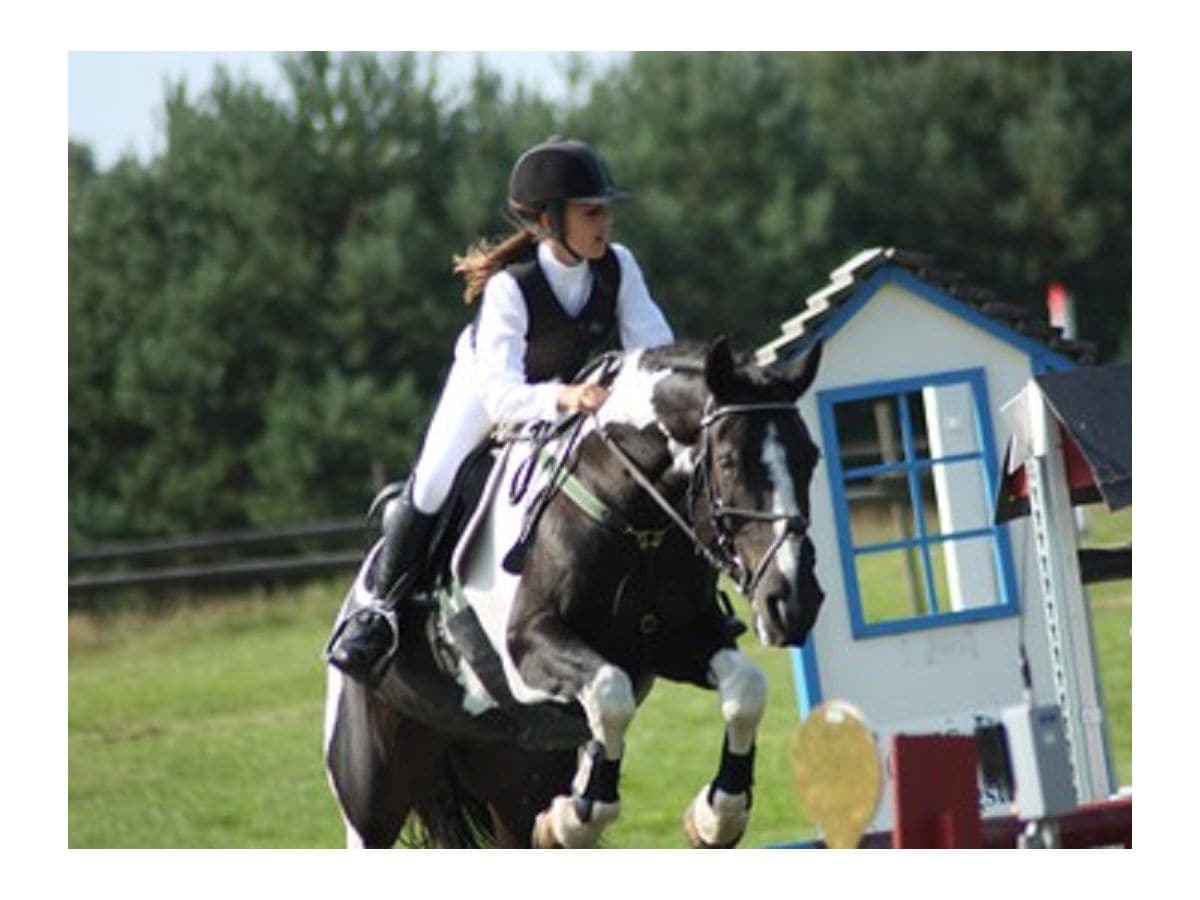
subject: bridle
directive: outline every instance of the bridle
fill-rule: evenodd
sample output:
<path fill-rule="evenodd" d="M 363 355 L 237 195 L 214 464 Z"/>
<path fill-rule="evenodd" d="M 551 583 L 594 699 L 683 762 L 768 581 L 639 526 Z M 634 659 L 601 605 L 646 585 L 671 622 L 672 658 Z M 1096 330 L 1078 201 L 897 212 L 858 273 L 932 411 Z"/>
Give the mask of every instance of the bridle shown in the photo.
<path fill-rule="evenodd" d="M 724 568 L 746 597 L 750 597 L 783 543 L 790 537 L 806 540 L 810 521 L 801 513 L 791 514 L 749 509 L 727 505 L 718 491 L 711 473 L 713 438 L 711 425 L 728 415 L 780 412 L 785 411 L 800 415 L 794 403 L 780 402 L 715 405 L 711 396 L 700 422 L 702 447 L 689 488 L 689 505 L 694 512 L 698 483 L 702 479 L 708 513 L 708 523 L 716 539 L 720 554 L 728 562 Z M 786 525 L 776 536 L 753 572 L 743 563 L 734 546 L 732 528 L 726 523 L 736 519 L 771 522 L 784 521 Z"/>
<path fill-rule="evenodd" d="M 807 540 L 809 523 L 803 514 L 776 513 L 727 505 L 720 496 L 709 469 L 712 464 L 713 424 L 725 416 L 788 411 L 799 415 L 794 403 L 779 402 L 715 405 L 711 395 L 700 421 L 700 454 L 696 460 L 688 490 L 688 508 L 694 520 L 697 501 L 703 494 L 708 512 L 707 523 L 715 538 L 715 547 L 702 540 L 694 528 L 661 493 L 624 449 L 596 422 L 596 433 L 634 479 L 690 540 L 699 555 L 703 555 L 713 567 L 727 574 L 737 585 L 743 596 L 750 597 L 771 562 L 785 540 L 792 536 Z M 757 566 L 752 570 L 742 562 L 733 541 L 733 530 L 725 523 L 732 519 L 775 522 L 786 521 L 786 527 L 778 534 Z"/>

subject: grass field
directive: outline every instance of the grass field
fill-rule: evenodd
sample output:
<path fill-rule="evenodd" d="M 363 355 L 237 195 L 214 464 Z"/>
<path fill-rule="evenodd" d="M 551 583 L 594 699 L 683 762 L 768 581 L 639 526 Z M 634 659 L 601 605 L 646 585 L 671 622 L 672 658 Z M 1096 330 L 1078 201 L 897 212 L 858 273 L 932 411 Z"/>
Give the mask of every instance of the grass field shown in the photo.
<path fill-rule="evenodd" d="M 339 817 L 321 768 L 322 672 L 319 653 L 344 587 L 340 580 L 313 584 L 290 594 L 257 592 L 207 604 L 179 604 L 157 611 L 69 616 L 68 787 L 68 842 L 72 848 L 338 847 L 343 840 Z M 684 847 L 679 821 L 684 806 L 715 769 L 722 739 L 716 694 L 664 683 L 658 685 L 632 725 L 622 781 L 622 817 L 606 836 L 609 847 Z M 763 648 L 751 637 L 741 644 L 768 673 L 772 694 L 758 749 L 754 814 L 743 846 L 756 847 L 804 838 L 814 831 L 792 789 L 786 747 L 797 718 L 789 653 Z M 1120 784 L 1130 784 L 1132 770 L 1130 629 L 1131 593 L 1129 581 L 1098 586 L 1091 592 L 1095 634 Z M 1127 540 L 1131 522 L 1127 513 L 1098 520 L 1092 538 L 1097 544 Z"/>

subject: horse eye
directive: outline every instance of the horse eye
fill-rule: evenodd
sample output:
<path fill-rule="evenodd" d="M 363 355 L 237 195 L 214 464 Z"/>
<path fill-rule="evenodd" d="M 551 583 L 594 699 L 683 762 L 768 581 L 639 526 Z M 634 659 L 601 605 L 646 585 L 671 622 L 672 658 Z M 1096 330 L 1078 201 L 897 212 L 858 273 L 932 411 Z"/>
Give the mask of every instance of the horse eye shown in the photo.
<path fill-rule="evenodd" d="M 736 469 L 737 462 L 737 458 L 735 453 L 731 451 L 725 451 L 718 455 L 717 461 L 720 468 L 724 471 L 731 472 Z"/>

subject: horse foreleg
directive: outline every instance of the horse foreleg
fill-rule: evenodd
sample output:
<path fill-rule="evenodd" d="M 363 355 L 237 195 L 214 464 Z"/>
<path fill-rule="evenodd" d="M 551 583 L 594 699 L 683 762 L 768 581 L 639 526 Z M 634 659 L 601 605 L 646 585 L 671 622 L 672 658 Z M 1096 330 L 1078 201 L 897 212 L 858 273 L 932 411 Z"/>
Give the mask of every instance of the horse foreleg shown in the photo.
<path fill-rule="evenodd" d="M 619 817 L 620 805 L 618 788 L 625 733 L 636 708 L 631 682 L 625 672 L 605 663 L 580 693 L 579 700 L 586 712 L 593 738 L 581 751 L 571 795 L 555 797 L 547 810 L 538 816 L 534 830 L 534 845 L 545 847 L 586 848 L 595 846 L 602 832 Z"/>
<path fill-rule="evenodd" d="M 683 825 L 690 844 L 695 847 L 732 847 L 741 839 L 747 825 L 751 806 L 755 739 L 766 707 L 767 682 L 763 671 L 738 650 L 721 650 L 713 656 L 709 666 L 710 676 L 719 691 L 721 712 L 726 725 L 720 765 L 717 775 L 701 789 L 685 811 Z"/>
<path fill-rule="evenodd" d="M 554 688 L 561 696 L 574 696 L 584 709 L 593 738 L 581 752 L 570 796 L 560 795 L 536 819 L 533 838 L 535 846 L 577 848 L 594 847 L 604 829 L 618 818 L 620 809 L 618 785 L 626 731 L 637 708 L 632 685 L 627 673 L 605 661 L 553 616 L 542 616 L 514 634 L 513 656 L 528 684 Z"/>

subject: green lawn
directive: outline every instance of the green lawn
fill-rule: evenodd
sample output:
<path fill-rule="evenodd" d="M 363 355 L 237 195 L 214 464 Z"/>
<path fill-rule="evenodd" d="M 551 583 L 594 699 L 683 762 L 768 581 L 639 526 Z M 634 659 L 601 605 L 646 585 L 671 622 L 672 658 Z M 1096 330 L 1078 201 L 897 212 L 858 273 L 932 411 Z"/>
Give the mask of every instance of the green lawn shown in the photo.
<path fill-rule="evenodd" d="M 322 673 L 318 655 L 343 586 L 330 583 L 310 586 L 296 596 L 261 596 L 175 610 L 162 616 L 143 613 L 71 617 L 69 647 L 69 843 L 71 847 L 332 847 L 343 843 L 341 824 L 321 767 Z M 717 769 L 723 729 L 715 693 L 660 682 L 632 726 L 622 782 L 623 815 L 605 841 L 615 847 L 684 847 L 679 821 L 689 799 Z M 791 791 L 785 745 L 796 718 L 789 653 L 745 644 L 769 673 L 773 696 L 759 747 L 755 813 L 746 841 L 749 847 L 790 840 L 812 832 Z"/>
<path fill-rule="evenodd" d="M 71 616 L 69 660 L 69 844 L 73 847 L 320 847 L 340 844 L 340 823 L 321 769 L 322 669 L 317 655 L 339 592 L 330 586 L 308 588 L 295 597 L 263 597 L 182 609 L 166 615 L 127 614 L 102 617 Z"/>
<path fill-rule="evenodd" d="M 71 616 L 69 620 L 68 837 L 70 847 L 331 847 L 342 845 L 342 829 L 320 762 L 323 674 L 318 655 L 345 585 L 332 580 L 286 595 L 261 593 L 200 605 L 178 605 L 170 612 Z M 663 683 L 654 690 L 631 728 L 622 784 L 623 816 L 605 837 L 608 846 L 664 848 L 684 846 L 679 820 L 685 805 L 717 768 L 722 730 L 715 693 Z M 759 847 L 809 836 L 813 831 L 792 789 L 786 747 L 797 720 L 790 655 L 744 638 L 741 646 L 768 672 L 772 693 L 758 748 L 754 815 L 743 846 Z M 1126 582 L 1099 586 L 1091 593 L 1095 632 L 1120 784 L 1131 783 L 1130 585 Z M 1126 540 L 1131 524 L 1127 513 L 1097 523 L 1091 539 L 1098 544 Z"/>

